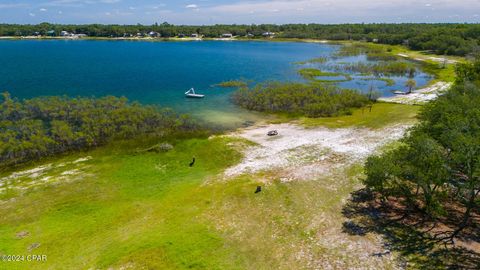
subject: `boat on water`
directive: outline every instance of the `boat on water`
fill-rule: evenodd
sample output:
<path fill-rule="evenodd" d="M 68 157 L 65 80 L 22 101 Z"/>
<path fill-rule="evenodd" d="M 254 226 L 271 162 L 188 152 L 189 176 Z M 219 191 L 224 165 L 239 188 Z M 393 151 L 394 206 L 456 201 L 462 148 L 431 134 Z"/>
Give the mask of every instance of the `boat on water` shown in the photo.
<path fill-rule="evenodd" d="M 196 94 L 194 88 L 191 88 L 191 89 L 186 92 L 185 91 L 185 96 L 188 98 L 203 98 L 206 96 L 201 94 Z"/>

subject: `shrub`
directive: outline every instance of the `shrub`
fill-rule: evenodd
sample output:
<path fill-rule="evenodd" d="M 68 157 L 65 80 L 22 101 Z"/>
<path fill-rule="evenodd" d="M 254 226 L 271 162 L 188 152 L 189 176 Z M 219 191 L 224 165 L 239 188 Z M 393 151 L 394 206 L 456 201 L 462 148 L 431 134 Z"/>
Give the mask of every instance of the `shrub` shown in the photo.
<path fill-rule="evenodd" d="M 272 82 L 260 84 L 251 89 L 245 87 L 238 90 L 232 96 L 233 102 L 238 105 L 251 110 L 276 113 L 287 113 L 298 114 L 313 117 L 331 116 L 347 114 L 351 108 L 358 108 L 366 105 L 369 101 L 366 96 L 352 90 L 345 90 L 339 89 L 333 86 L 326 86 L 318 84 L 286 83 Z"/>

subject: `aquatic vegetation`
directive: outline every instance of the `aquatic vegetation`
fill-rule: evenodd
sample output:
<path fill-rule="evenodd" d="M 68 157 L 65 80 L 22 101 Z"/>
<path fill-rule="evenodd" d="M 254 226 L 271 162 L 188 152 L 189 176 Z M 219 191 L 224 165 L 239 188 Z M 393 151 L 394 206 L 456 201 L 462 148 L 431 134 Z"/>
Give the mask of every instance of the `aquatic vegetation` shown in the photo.
<path fill-rule="evenodd" d="M 343 45 L 334 55 L 336 57 L 341 57 L 362 55 L 363 54 L 367 56 L 367 60 L 372 61 L 394 61 L 399 59 L 399 57 L 391 53 L 391 51 L 383 46 L 379 46 L 375 44 L 361 43 L 357 43 L 353 44 Z"/>
<path fill-rule="evenodd" d="M 312 59 L 305 61 L 297 62 L 294 64 L 303 65 L 311 63 L 324 63 L 328 61 L 330 59 L 327 57 L 320 57 Z"/>
<path fill-rule="evenodd" d="M 399 59 L 399 57 L 388 52 L 368 52 L 366 53 L 367 57 L 367 60 L 372 61 L 394 61 Z"/>
<path fill-rule="evenodd" d="M 348 81 L 352 79 L 350 75 L 349 74 L 334 72 L 325 72 L 318 69 L 312 68 L 303 68 L 305 69 L 300 69 L 298 72 L 301 76 L 308 80 L 319 82 L 337 82 Z M 337 76 L 342 76 L 346 78 L 344 79 L 331 79 L 333 80 L 318 78 L 319 77 L 339 77 Z"/>
<path fill-rule="evenodd" d="M 226 88 L 233 88 L 246 87 L 248 86 L 248 82 L 243 80 L 231 80 L 229 81 L 221 82 L 221 83 L 214 85 L 216 86 Z"/>
<path fill-rule="evenodd" d="M 273 82 L 260 84 L 252 88 L 242 88 L 236 91 L 232 96 L 233 102 L 240 106 L 251 110 L 275 113 L 287 113 L 303 115 L 310 117 L 333 116 L 348 114 L 352 108 L 359 108 L 369 103 L 368 97 L 352 90 L 345 90 L 330 86 L 319 84 L 285 83 Z"/>
<path fill-rule="evenodd" d="M 354 44 L 346 44 L 339 49 L 334 55 L 334 56 L 338 57 L 355 56 L 363 54 L 382 54 L 387 52 L 381 47 L 376 46 L 372 44 L 364 43 L 356 43 Z"/>
<path fill-rule="evenodd" d="M 361 78 L 361 80 L 366 81 L 383 81 L 388 85 L 386 86 L 391 86 L 395 85 L 395 80 L 390 78 L 381 77 L 377 77 L 371 78 L 372 77 L 368 78 Z"/>
<path fill-rule="evenodd" d="M 416 68 L 413 63 L 394 61 L 396 62 L 389 62 L 369 63 L 361 62 L 345 64 L 346 65 L 337 65 L 333 68 L 338 71 L 342 71 L 356 73 L 368 74 L 372 74 L 376 76 L 380 76 L 399 75 L 403 76 L 407 75 L 412 77 L 416 74 Z"/>

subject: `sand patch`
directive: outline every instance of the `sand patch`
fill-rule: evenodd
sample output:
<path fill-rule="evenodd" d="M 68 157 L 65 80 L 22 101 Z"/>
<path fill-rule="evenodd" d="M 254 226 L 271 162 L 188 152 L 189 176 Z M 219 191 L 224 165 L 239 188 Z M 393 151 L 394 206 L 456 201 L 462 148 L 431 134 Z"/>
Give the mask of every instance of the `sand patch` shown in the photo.
<path fill-rule="evenodd" d="M 63 183 L 80 180 L 89 175 L 85 170 L 90 167 L 84 163 L 93 158 L 89 156 L 88 157 L 80 158 L 74 161 L 58 163 L 52 163 L 40 166 L 27 170 L 11 173 L 11 174 L 0 178 L 0 195 L 9 191 L 13 191 L 15 193 L 21 192 L 42 186 Z"/>
<path fill-rule="evenodd" d="M 280 179 L 287 181 L 298 179 L 314 179 L 318 176 L 328 175 L 338 168 L 354 164 L 362 161 L 368 156 L 379 148 L 387 143 L 401 138 L 409 126 L 405 125 L 393 126 L 378 130 L 374 130 L 366 128 L 353 128 L 331 129 L 321 127 L 317 128 L 306 128 L 293 124 L 274 124 L 242 129 L 229 136 L 239 137 L 254 142 L 254 146 L 247 147 L 244 151 L 244 159 L 238 164 L 225 170 L 225 177 L 231 177 L 263 171 L 270 171 L 283 172 Z M 271 130 L 278 130 L 279 136 L 269 137 L 265 134 Z"/>
<path fill-rule="evenodd" d="M 392 103 L 396 103 L 413 105 L 417 105 L 424 104 L 435 99 L 439 96 L 447 92 L 447 90 L 451 87 L 451 83 L 442 82 L 438 82 L 431 86 L 416 90 L 409 94 L 398 95 L 391 97 L 380 98 L 379 101 Z"/>

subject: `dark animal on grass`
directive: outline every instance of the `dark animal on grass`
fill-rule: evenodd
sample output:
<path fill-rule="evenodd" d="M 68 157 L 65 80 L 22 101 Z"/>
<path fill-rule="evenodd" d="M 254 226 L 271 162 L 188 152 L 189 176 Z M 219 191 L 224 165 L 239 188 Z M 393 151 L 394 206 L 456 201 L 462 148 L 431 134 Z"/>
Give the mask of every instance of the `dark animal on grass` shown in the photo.
<path fill-rule="evenodd" d="M 189 165 L 191 167 L 193 167 L 195 163 L 196 159 L 195 160 L 195 156 L 192 161 Z"/>
<path fill-rule="evenodd" d="M 262 187 L 261 186 L 257 186 L 255 193 L 256 194 L 261 192 L 262 191 Z"/>

